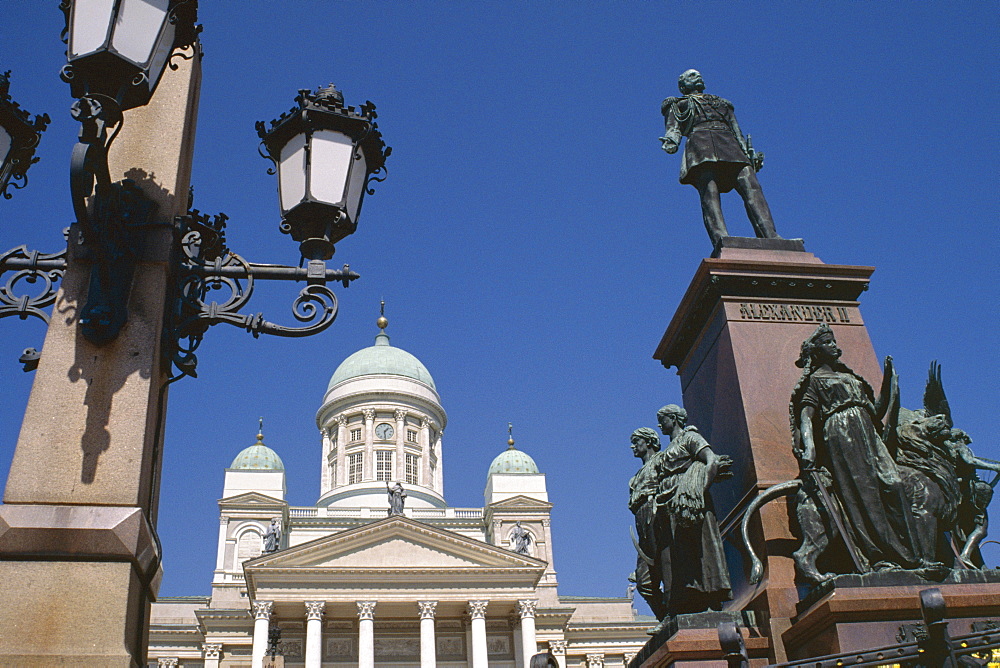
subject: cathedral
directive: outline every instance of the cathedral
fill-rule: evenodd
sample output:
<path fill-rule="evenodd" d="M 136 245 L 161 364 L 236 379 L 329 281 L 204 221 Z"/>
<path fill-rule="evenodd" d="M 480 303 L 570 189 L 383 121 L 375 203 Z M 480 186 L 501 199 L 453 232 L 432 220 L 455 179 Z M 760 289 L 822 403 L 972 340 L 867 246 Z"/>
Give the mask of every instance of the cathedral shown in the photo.
<path fill-rule="evenodd" d="M 238 453 L 224 475 L 216 563 L 210 596 L 163 597 L 152 606 L 148 665 L 217 668 L 261 668 L 266 665 L 319 667 L 525 668 L 535 652 L 550 652 L 562 667 L 627 666 L 649 637 L 644 633 L 656 620 L 636 614 L 631 599 L 559 595 L 545 475 L 511 438 L 485 472 L 484 506 L 458 509 L 447 504 L 444 491 L 446 413 L 431 374 L 415 356 L 391 344 L 383 316 L 373 345 L 348 356 L 334 371 L 318 411 L 320 494 L 314 506 L 294 507 L 286 503 L 286 475 L 281 459 L 258 432 L 257 442 Z"/>

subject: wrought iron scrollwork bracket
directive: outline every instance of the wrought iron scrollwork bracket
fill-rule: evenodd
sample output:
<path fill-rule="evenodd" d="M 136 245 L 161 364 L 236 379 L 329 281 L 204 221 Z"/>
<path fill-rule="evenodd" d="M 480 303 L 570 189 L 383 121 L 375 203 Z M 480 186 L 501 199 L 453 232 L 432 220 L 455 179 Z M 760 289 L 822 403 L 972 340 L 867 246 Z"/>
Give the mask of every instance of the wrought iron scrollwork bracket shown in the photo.
<path fill-rule="evenodd" d="M 243 328 L 256 338 L 263 334 L 287 337 L 304 337 L 323 332 L 335 321 L 338 307 L 336 296 L 326 284 L 332 281 L 340 282 L 346 287 L 359 276 L 346 265 L 341 269 L 328 269 L 323 260 L 310 260 L 305 267 L 252 263 L 227 248 L 225 240 L 226 215 L 221 213 L 213 218 L 192 209 L 189 214 L 176 219 L 175 229 L 179 237 L 180 258 L 177 266 L 175 306 L 168 340 L 173 343 L 172 362 L 179 372 L 175 379 L 185 375 L 196 377 L 197 358 L 195 354 L 207 329 L 213 325 L 223 323 Z M 239 313 L 251 298 L 256 280 L 286 280 L 307 282 L 291 305 L 293 317 L 304 325 L 296 327 L 283 326 L 266 320 L 261 312 L 251 315 Z M 213 291 L 221 291 L 221 299 L 212 299 Z"/>
<path fill-rule="evenodd" d="M 72 107 L 72 115 L 81 123 L 80 138 L 73 151 L 71 161 L 71 191 L 74 208 L 82 233 L 79 259 L 92 265 L 86 303 L 81 311 L 79 322 L 84 337 L 96 345 L 103 345 L 115 339 L 127 320 L 127 299 L 130 292 L 141 243 L 140 229 L 150 225 L 158 207 L 130 178 L 112 184 L 108 166 L 108 149 L 121 128 L 123 116 L 115 100 L 86 96 L 76 101 Z M 93 198 L 88 209 L 88 198 Z"/>
<path fill-rule="evenodd" d="M 0 284 L 0 318 L 12 316 L 16 316 L 23 320 L 31 315 L 49 323 L 49 315 L 44 309 L 54 303 L 58 288 L 58 283 L 63 277 L 66 266 L 66 250 L 51 254 L 46 254 L 31 250 L 23 245 L 0 254 L 0 274 L 10 271 L 14 272 L 5 283 Z M 22 292 L 21 284 L 37 285 L 36 289 Z"/>

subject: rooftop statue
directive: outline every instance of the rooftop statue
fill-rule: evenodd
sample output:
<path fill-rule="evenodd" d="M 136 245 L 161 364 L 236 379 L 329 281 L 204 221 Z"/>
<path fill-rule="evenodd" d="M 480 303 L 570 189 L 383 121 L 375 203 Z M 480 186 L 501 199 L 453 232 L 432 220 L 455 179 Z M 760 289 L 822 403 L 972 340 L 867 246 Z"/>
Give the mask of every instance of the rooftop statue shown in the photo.
<path fill-rule="evenodd" d="M 532 538 L 531 534 L 521 526 L 521 522 L 517 521 L 515 526 L 511 532 L 510 539 L 513 551 L 519 554 L 525 555 L 529 555 Z"/>
<path fill-rule="evenodd" d="M 272 518 L 268 529 L 264 537 L 264 542 L 263 553 L 268 554 L 278 551 L 280 548 L 281 537 L 282 533 L 280 521 L 278 518 Z"/>
<path fill-rule="evenodd" d="M 405 513 L 403 511 L 406 494 L 401 483 L 396 482 L 394 486 L 390 487 L 387 481 L 386 485 L 389 504 L 388 516 L 401 516 Z"/>
<path fill-rule="evenodd" d="M 742 198 L 750 221 L 758 238 L 779 238 L 767 203 L 756 175 L 763 165 L 764 155 L 753 150 L 749 137 L 744 138 L 736 119 L 732 103 L 720 97 L 704 93 L 705 85 L 701 75 L 697 70 L 690 69 L 679 75 L 678 86 L 683 97 L 668 97 L 662 102 L 661 111 L 665 120 L 665 134 L 660 139 L 664 152 L 677 153 L 682 135 L 687 138 L 681 165 L 680 183 L 693 185 L 699 191 L 704 222 L 713 245 L 717 245 L 721 238 L 729 236 L 721 208 L 720 194 L 736 189 Z"/>
<path fill-rule="evenodd" d="M 730 598 L 730 583 L 720 535 L 709 490 L 714 481 L 731 475 L 729 458 L 716 455 L 695 428 L 686 425 L 687 412 L 675 404 L 661 408 L 657 415 L 661 430 L 670 442 L 662 451 L 658 435 L 650 428 L 639 428 L 631 435 L 631 447 L 635 457 L 642 459 L 643 465 L 629 483 L 630 495 L 629 507 L 635 515 L 637 559 L 635 579 L 638 590 L 661 623 L 648 632 L 654 636 L 672 616 L 721 608 L 722 603 Z"/>

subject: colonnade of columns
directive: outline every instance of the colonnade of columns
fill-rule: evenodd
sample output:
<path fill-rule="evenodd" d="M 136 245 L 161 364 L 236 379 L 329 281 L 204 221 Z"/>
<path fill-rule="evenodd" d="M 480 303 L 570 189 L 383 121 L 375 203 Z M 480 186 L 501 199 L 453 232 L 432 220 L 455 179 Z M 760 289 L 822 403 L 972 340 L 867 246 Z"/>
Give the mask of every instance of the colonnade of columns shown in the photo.
<path fill-rule="evenodd" d="M 470 656 L 472 668 L 488 668 L 488 655 L 486 625 L 487 600 L 468 601 L 467 609 L 471 639 Z M 305 601 L 306 627 L 305 668 L 320 668 L 322 663 L 322 629 L 326 603 L 322 601 Z M 374 644 L 374 618 L 377 601 L 356 601 L 358 618 L 358 668 L 374 668 L 375 659 Z M 420 622 L 420 668 L 437 668 L 435 618 L 438 601 L 416 601 Z M 269 627 L 274 605 L 272 601 L 258 601 L 253 604 L 254 625 L 251 668 L 262 668 L 267 648 Z M 517 602 L 517 612 L 520 618 L 519 649 L 523 666 L 527 667 L 531 656 L 537 652 L 535 621 L 536 599 L 525 599 Z"/>

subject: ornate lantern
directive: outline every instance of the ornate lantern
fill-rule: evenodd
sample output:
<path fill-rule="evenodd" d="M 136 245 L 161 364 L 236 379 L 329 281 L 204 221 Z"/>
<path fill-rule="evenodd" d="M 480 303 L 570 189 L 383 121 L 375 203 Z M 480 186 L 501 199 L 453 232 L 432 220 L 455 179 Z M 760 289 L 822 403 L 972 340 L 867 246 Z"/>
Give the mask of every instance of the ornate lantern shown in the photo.
<path fill-rule="evenodd" d="M 35 116 L 32 122 L 29 113 L 22 109 L 9 96 L 9 71 L 0 74 L 0 162 L 0 193 L 9 200 L 13 194 L 7 192 L 8 183 L 18 189 L 24 187 L 27 180 L 26 173 L 29 166 L 39 160 L 34 155 L 34 151 L 39 142 L 41 133 L 50 121 L 48 115 Z"/>
<path fill-rule="evenodd" d="M 62 71 L 62 78 L 69 83 L 73 97 L 103 96 L 114 100 L 125 110 L 144 105 L 150 98 L 176 45 L 192 43 L 197 30 L 194 25 L 197 4 L 196 0 L 68 0 L 61 5 L 66 13 L 68 37 L 67 64 Z"/>
<path fill-rule="evenodd" d="M 296 100 L 298 106 L 271 123 L 270 130 L 261 120 L 256 126 L 264 151 L 260 153 L 277 165 L 280 205 L 283 219 L 279 229 L 299 242 L 302 255 L 308 259 L 329 259 L 334 254 L 334 243 L 355 232 L 364 196 L 373 192 L 368 187 L 370 182 L 384 180 L 377 177 L 391 151 L 384 143 L 376 122 L 375 105 L 369 101 L 359 108 L 345 107 L 342 93 L 331 84 L 315 92 L 300 90 Z"/>

